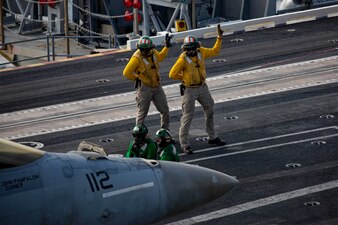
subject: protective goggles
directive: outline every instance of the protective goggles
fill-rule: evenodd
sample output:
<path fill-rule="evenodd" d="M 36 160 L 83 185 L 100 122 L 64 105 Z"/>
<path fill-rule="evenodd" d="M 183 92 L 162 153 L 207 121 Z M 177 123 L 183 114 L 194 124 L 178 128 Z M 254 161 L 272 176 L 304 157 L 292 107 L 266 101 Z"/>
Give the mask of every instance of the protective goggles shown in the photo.
<path fill-rule="evenodd" d="M 146 54 L 150 52 L 152 49 L 153 48 L 139 48 L 142 54 Z"/>
<path fill-rule="evenodd" d="M 185 51 L 188 56 L 193 56 L 197 55 L 197 48 L 185 48 Z"/>
<path fill-rule="evenodd" d="M 132 133 L 132 136 L 135 138 L 145 138 L 145 135 L 143 134 L 136 133 Z"/>

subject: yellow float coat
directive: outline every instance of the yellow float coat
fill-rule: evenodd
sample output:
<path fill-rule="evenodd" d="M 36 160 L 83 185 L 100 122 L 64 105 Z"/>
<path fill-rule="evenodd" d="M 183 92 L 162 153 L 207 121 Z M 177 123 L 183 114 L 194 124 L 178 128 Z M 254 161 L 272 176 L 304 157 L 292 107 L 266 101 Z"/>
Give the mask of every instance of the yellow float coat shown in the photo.
<path fill-rule="evenodd" d="M 137 78 L 141 80 L 142 84 L 148 87 L 155 87 L 159 86 L 160 82 L 159 66 L 159 62 L 163 61 L 167 55 L 169 49 L 166 47 L 164 47 L 161 52 L 160 52 L 155 49 L 151 50 L 153 52 L 152 56 L 148 57 L 143 57 L 139 49 L 135 52 L 124 69 L 123 74 L 127 79 L 132 80 L 136 80 Z"/>

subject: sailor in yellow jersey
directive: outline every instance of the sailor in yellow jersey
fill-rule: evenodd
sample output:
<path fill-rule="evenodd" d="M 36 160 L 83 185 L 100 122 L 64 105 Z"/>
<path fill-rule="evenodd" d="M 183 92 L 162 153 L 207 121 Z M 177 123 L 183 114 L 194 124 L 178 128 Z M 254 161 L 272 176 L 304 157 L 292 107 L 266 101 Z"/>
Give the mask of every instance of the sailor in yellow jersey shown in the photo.
<path fill-rule="evenodd" d="M 156 50 L 152 40 L 147 36 L 142 36 L 137 43 L 137 50 L 133 55 L 126 66 L 123 72 L 123 75 L 130 80 L 135 81 L 135 88 L 137 89 L 136 100 L 138 110 L 136 118 L 136 125 L 144 124 L 147 115 L 149 110 L 150 104 L 152 101 L 161 116 L 161 128 L 169 129 L 169 109 L 165 93 L 162 88 L 160 81 L 159 62 L 163 61 L 167 55 L 170 45 L 171 47 L 170 40 L 173 37 L 168 34 L 165 37 L 165 46 L 160 52 Z"/>
<path fill-rule="evenodd" d="M 186 153 L 191 154 L 193 153 L 192 149 L 189 144 L 189 130 L 193 117 L 195 109 L 195 101 L 197 100 L 203 108 L 206 122 L 206 131 L 208 135 L 208 143 L 215 145 L 225 145 L 226 143 L 217 136 L 214 129 L 214 101 L 206 83 L 206 72 L 204 59 L 218 55 L 221 48 L 223 31 L 218 24 L 217 28 L 218 36 L 213 48 L 203 48 L 197 38 L 191 35 L 185 37 L 182 47 L 183 52 L 171 69 L 169 73 L 169 78 L 176 80 L 181 80 L 182 110 L 183 115 L 181 117 L 179 133 L 179 139 L 182 150 Z"/>

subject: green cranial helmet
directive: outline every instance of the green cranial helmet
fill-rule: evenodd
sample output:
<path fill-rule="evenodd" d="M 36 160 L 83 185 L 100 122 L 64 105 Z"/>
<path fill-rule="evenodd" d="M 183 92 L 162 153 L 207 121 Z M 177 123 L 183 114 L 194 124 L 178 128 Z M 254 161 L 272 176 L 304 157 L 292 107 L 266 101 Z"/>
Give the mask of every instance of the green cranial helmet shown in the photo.
<path fill-rule="evenodd" d="M 150 49 L 154 47 L 152 40 L 147 36 L 142 36 L 137 43 L 137 48 L 142 49 Z"/>
<path fill-rule="evenodd" d="M 143 124 L 140 124 L 136 125 L 133 129 L 132 133 L 134 137 L 137 136 L 141 136 L 145 137 L 148 133 L 148 131 L 147 127 Z"/>
<path fill-rule="evenodd" d="M 158 145 L 160 148 L 161 149 L 165 148 L 167 146 L 171 143 L 172 143 L 172 137 L 169 131 L 165 129 L 161 128 L 161 129 L 157 131 L 155 135 L 156 137 L 156 141 Z"/>
<path fill-rule="evenodd" d="M 198 48 L 200 44 L 199 43 L 198 39 L 194 36 L 192 35 L 190 35 L 186 37 L 185 38 L 183 42 L 182 49 L 194 49 Z"/>
<path fill-rule="evenodd" d="M 156 135 L 156 138 L 171 139 L 172 137 L 169 131 L 163 128 L 161 128 L 161 129 L 157 131 L 155 137 Z"/>

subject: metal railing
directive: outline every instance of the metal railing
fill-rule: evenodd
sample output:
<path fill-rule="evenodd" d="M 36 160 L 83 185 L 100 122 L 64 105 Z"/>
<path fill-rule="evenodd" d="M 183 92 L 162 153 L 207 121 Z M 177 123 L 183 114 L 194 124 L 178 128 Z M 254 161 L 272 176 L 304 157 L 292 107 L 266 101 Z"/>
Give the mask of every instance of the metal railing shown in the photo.
<path fill-rule="evenodd" d="M 7 47 L 17 44 L 28 42 L 38 41 L 45 40 L 47 48 L 46 53 L 46 55 L 42 55 L 37 57 L 31 57 L 33 58 L 19 60 L 3 63 L 0 64 L 1 67 L 1 65 L 12 64 L 16 64 L 21 62 L 39 59 L 46 58 L 48 62 L 49 61 L 55 61 L 56 56 L 57 57 L 72 57 L 81 56 L 83 55 L 69 54 L 57 54 L 56 51 L 55 40 L 58 39 L 78 39 L 78 41 L 81 46 L 81 41 L 80 43 L 79 39 L 104 39 L 100 36 L 72 36 L 46 35 L 45 37 L 33 38 L 32 39 L 16 41 L 4 43 L 0 43 L 0 50 L 5 50 L 9 48 Z M 126 35 L 118 35 L 114 34 L 116 35 L 110 35 L 106 38 L 108 38 L 108 47 L 110 50 L 113 46 L 113 48 L 117 48 L 117 41 L 116 43 L 117 38 L 126 37 Z"/>
<path fill-rule="evenodd" d="M 49 61 L 53 60 L 54 62 L 56 57 L 67 57 L 80 56 L 82 55 L 69 54 L 69 43 L 66 44 L 67 48 L 67 54 L 56 54 L 55 47 L 55 39 L 68 39 L 67 41 L 70 39 L 108 39 L 108 48 L 111 49 L 113 44 L 114 49 L 118 47 L 118 38 L 127 38 L 128 35 L 132 34 L 136 36 L 139 32 L 138 13 L 138 9 L 134 8 L 134 10 L 132 14 L 134 19 L 133 28 L 133 33 L 127 34 L 122 34 L 116 35 L 118 34 L 111 35 L 111 34 L 103 36 L 67 36 L 49 35 L 49 34 L 44 37 L 34 38 L 26 40 L 16 41 L 4 43 L 0 43 L 0 50 L 6 50 L 8 46 L 12 46 L 16 44 L 35 41 L 46 40 L 47 50 L 46 56 L 44 55 L 27 59 L 18 60 L 4 63 L 0 63 L 0 66 L 8 64 L 14 64 L 26 61 L 45 58 Z M 85 45 L 78 41 L 79 45 L 87 46 Z M 86 32 L 92 33 L 96 33 L 88 30 Z M 51 43 L 51 48 L 49 47 Z M 96 34 L 100 35 L 97 32 Z"/>
<path fill-rule="evenodd" d="M 259 29 L 263 26 L 275 27 L 295 23 L 319 19 L 326 18 L 334 17 L 338 16 L 338 4 L 333 5 L 324 7 L 311 9 L 303 11 L 287 13 L 284 14 L 265 17 L 247 20 L 239 20 L 227 22 L 223 22 L 220 24 L 222 29 L 226 31 L 226 35 L 229 35 L 250 30 Z M 214 26 L 205 27 L 197 29 L 189 30 L 175 33 L 172 41 L 177 43 L 182 42 L 187 35 L 193 35 L 200 39 L 211 37 L 217 35 L 215 27 L 217 27 L 215 23 Z M 163 45 L 163 41 L 165 36 L 165 32 L 162 32 L 161 35 L 154 36 L 150 37 L 152 41 L 156 46 Z M 126 46 L 128 50 L 135 50 L 136 46 L 137 40 L 128 40 Z"/>

